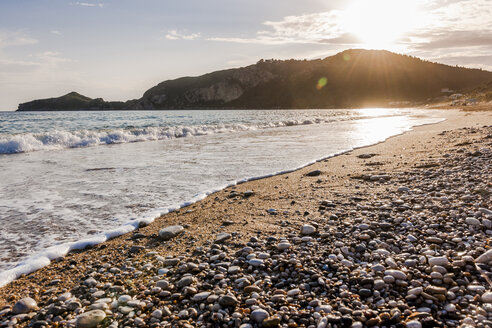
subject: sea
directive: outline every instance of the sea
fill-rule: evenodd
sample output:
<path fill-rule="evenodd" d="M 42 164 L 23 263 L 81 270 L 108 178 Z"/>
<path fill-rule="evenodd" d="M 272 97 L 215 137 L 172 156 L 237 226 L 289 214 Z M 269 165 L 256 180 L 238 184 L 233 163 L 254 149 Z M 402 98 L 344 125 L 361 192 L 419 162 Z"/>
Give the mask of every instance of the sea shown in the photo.
<path fill-rule="evenodd" d="M 135 230 L 141 222 L 149 223 L 159 216 L 197 201 L 223 188 L 250 180 L 288 172 L 356 148 L 379 143 L 392 136 L 406 132 L 417 126 L 443 121 L 443 112 L 423 109 L 372 109 L 310 110 L 191 110 L 80 112 L 0 112 L 0 286 L 49 264 L 51 260 L 64 256 L 67 252 L 103 242 L 110 238 Z"/>

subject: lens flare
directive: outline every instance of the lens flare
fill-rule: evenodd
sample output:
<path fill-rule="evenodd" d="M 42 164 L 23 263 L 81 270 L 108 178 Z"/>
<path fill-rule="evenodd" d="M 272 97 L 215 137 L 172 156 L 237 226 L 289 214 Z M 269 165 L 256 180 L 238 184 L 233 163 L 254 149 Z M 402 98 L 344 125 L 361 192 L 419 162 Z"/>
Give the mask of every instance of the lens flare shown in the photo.
<path fill-rule="evenodd" d="M 316 87 L 317 89 L 318 90 L 322 89 L 325 85 L 326 87 L 327 82 L 327 78 L 325 77 L 321 77 L 323 78 L 320 78 L 318 82 Z"/>

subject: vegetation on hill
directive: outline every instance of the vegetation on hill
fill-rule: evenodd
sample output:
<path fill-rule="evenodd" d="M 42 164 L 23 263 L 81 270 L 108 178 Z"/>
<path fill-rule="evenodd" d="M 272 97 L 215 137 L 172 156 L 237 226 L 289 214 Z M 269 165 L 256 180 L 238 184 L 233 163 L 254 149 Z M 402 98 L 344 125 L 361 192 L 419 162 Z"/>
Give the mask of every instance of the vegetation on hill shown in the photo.
<path fill-rule="evenodd" d="M 492 81 L 485 83 L 471 90 L 466 92 L 466 96 L 469 98 L 474 98 L 480 101 L 485 102 L 492 102 Z"/>
<path fill-rule="evenodd" d="M 423 103 L 442 96 L 442 89 L 460 91 L 476 87 L 492 80 L 492 72 L 445 65 L 422 60 L 418 58 L 379 50 L 347 50 L 334 56 L 315 60 L 261 60 L 256 64 L 241 68 L 219 71 L 196 77 L 187 77 L 165 81 L 146 91 L 141 99 L 124 102 L 105 102 L 101 99 L 92 99 L 72 93 L 60 98 L 41 100 L 19 105 L 19 110 L 42 110 L 49 108 L 54 110 L 93 109 L 173 109 L 196 108 L 338 108 L 373 106 L 388 106 L 395 102 Z"/>

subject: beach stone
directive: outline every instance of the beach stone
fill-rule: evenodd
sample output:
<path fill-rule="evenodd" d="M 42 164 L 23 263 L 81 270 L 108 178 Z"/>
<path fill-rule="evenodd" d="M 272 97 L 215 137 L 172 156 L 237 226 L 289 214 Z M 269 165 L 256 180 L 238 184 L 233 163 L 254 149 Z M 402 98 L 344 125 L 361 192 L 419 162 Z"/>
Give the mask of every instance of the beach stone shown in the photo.
<path fill-rule="evenodd" d="M 316 228 L 314 226 L 307 224 L 306 224 L 301 227 L 301 234 L 304 235 L 310 235 L 315 233 L 316 232 Z"/>
<path fill-rule="evenodd" d="M 162 311 L 163 310 L 158 309 L 154 310 L 151 314 L 151 317 L 159 319 L 161 319 L 163 314 Z"/>
<path fill-rule="evenodd" d="M 237 298 L 232 295 L 225 295 L 219 298 L 219 303 L 221 306 L 228 307 L 232 307 L 236 306 L 239 302 L 238 302 Z"/>
<path fill-rule="evenodd" d="M 249 264 L 255 267 L 257 267 L 263 265 L 263 260 L 254 258 L 248 261 Z"/>
<path fill-rule="evenodd" d="M 134 311 L 134 309 L 132 307 L 128 306 L 122 306 L 118 308 L 118 311 L 125 315 L 129 314 L 129 313 Z"/>
<path fill-rule="evenodd" d="M 277 245 L 277 249 L 280 251 L 283 251 L 290 248 L 291 246 L 292 245 L 288 242 L 282 242 Z"/>
<path fill-rule="evenodd" d="M 123 304 L 128 302 L 132 300 L 132 297 L 129 295 L 121 295 L 118 299 L 118 303 L 123 303 Z"/>
<path fill-rule="evenodd" d="M 177 236 L 183 232 L 184 232 L 184 227 L 180 225 L 172 225 L 174 226 L 169 226 L 160 230 L 159 233 L 160 238 L 166 241 L 171 239 Z"/>
<path fill-rule="evenodd" d="M 166 290 L 169 286 L 170 285 L 169 281 L 165 280 L 160 280 L 156 282 L 156 287 L 158 287 L 162 289 L 162 290 Z"/>
<path fill-rule="evenodd" d="M 222 243 L 231 238 L 232 237 L 231 234 L 227 233 L 219 233 L 216 237 L 214 243 Z"/>
<path fill-rule="evenodd" d="M 91 278 L 93 277 L 89 278 L 84 281 L 84 285 L 86 285 L 88 287 L 95 287 L 97 285 L 97 281 L 93 278 Z"/>
<path fill-rule="evenodd" d="M 29 297 L 26 297 L 16 302 L 12 310 L 13 314 L 20 314 L 29 313 L 34 311 L 38 309 L 37 304 L 35 300 Z"/>
<path fill-rule="evenodd" d="M 238 266 L 230 266 L 228 269 L 228 273 L 231 274 L 235 275 L 236 274 L 240 271 L 241 268 Z"/>
<path fill-rule="evenodd" d="M 296 289 L 289 290 L 287 293 L 287 297 L 288 296 L 292 297 L 297 295 L 301 293 L 300 289 L 296 288 Z"/>
<path fill-rule="evenodd" d="M 490 210 L 486 208 L 479 208 L 479 211 L 484 214 L 487 215 L 492 216 L 492 210 Z"/>
<path fill-rule="evenodd" d="M 269 313 L 266 311 L 262 309 L 257 309 L 252 312 L 251 311 L 251 316 L 252 320 L 258 323 L 262 323 L 265 319 L 269 317 Z"/>
<path fill-rule="evenodd" d="M 492 303 L 492 292 L 485 292 L 481 297 L 482 302 L 487 303 Z"/>
<path fill-rule="evenodd" d="M 491 261 L 492 259 L 492 249 L 489 249 L 489 250 L 478 257 L 475 261 L 477 263 L 487 263 Z"/>
<path fill-rule="evenodd" d="M 306 176 L 311 177 L 315 177 L 321 175 L 322 172 L 319 170 L 315 170 L 313 171 L 312 171 L 306 174 Z"/>
<path fill-rule="evenodd" d="M 94 310 L 92 311 L 86 312 L 80 315 L 76 318 L 76 328 L 95 328 L 99 324 L 106 318 L 106 314 L 104 311 L 100 310 Z"/>
<path fill-rule="evenodd" d="M 471 217 L 467 217 L 465 220 L 465 221 L 468 225 L 479 226 L 481 225 L 480 221 L 478 219 Z"/>
<path fill-rule="evenodd" d="M 277 327 L 280 323 L 280 318 L 275 316 L 271 317 L 269 317 L 263 320 L 262 325 L 262 327 L 268 328 L 272 328 Z"/>
<path fill-rule="evenodd" d="M 444 266 L 449 265 L 449 260 L 445 257 L 433 257 L 428 260 L 429 265 L 432 266 Z"/>
<path fill-rule="evenodd" d="M 374 265 L 370 268 L 374 271 L 377 272 L 381 272 L 385 270 L 385 267 L 384 266 L 380 264 L 375 264 L 377 265 Z"/>
<path fill-rule="evenodd" d="M 163 266 L 167 267 L 171 266 L 175 266 L 179 263 L 179 259 L 175 258 L 166 258 L 168 259 L 164 259 L 163 264 Z"/>
<path fill-rule="evenodd" d="M 387 270 L 383 273 L 386 275 L 388 275 L 393 277 L 396 279 L 402 280 L 406 280 L 407 279 L 407 275 L 403 272 L 399 270 Z"/>
<path fill-rule="evenodd" d="M 193 277 L 191 276 L 185 276 L 176 283 L 176 285 L 179 289 L 180 288 L 191 285 L 193 282 Z"/>
<path fill-rule="evenodd" d="M 410 321 L 406 323 L 406 327 L 409 328 L 421 328 L 422 326 L 422 324 L 418 321 Z"/>
<path fill-rule="evenodd" d="M 211 293 L 209 292 L 200 292 L 202 293 L 198 293 L 193 296 L 192 299 L 195 302 L 201 302 L 205 300 L 209 297 Z"/>
<path fill-rule="evenodd" d="M 405 192 L 409 193 L 407 192 L 410 192 L 410 189 L 408 187 L 402 186 L 398 188 L 397 191 L 401 193 Z"/>

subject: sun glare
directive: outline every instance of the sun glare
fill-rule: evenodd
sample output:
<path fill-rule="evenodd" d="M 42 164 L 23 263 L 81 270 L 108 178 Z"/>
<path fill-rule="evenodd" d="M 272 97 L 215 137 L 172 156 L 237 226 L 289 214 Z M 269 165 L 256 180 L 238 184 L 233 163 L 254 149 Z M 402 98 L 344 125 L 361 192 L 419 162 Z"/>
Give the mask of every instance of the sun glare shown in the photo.
<path fill-rule="evenodd" d="M 407 32 L 411 31 L 424 17 L 418 11 L 417 6 L 414 1 L 402 0 L 360 0 L 351 4 L 346 10 L 343 18 L 345 26 L 345 30 L 349 33 L 357 37 L 364 46 L 374 48 L 394 48 L 396 41 L 400 38 Z"/>

